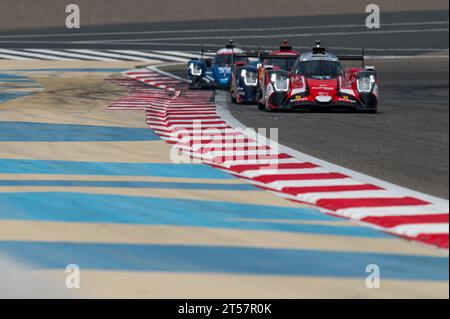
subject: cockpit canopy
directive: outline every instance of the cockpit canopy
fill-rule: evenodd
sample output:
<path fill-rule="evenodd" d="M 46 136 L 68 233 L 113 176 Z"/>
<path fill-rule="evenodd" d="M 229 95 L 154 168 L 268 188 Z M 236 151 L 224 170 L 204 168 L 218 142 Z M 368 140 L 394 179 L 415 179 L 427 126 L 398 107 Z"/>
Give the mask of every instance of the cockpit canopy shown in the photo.
<path fill-rule="evenodd" d="M 302 75 L 308 78 L 334 78 L 343 75 L 344 73 L 341 63 L 337 61 L 323 60 L 319 59 L 317 60 L 313 60 L 301 61 L 301 60 L 297 62 L 294 68 L 294 74 L 298 75 Z"/>
<path fill-rule="evenodd" d="M 230 65 L 237 62 L 243 62 L 247 63 L 248 61 L 248 59 L 244 57 L 233 57 L 233 55 L 231 54 L 217 54 L 214 58 L 214 59 L 213 63 L 220 66 Z"/>
<path fill-rule="evenodd" d="M 270 65 L 285 71 L 291 71 L 296 61 L 295 59 L 282 59 L 279 58 L 275 59 L 267 59 L 263 61 L 263 65 Z"/>

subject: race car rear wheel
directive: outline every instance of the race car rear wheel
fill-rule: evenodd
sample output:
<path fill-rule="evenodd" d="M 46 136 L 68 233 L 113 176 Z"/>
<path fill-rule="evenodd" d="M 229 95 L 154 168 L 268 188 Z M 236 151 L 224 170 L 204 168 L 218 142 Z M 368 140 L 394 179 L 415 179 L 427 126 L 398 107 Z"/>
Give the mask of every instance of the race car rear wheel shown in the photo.
<path fill-rule="evenodd" d="M 260 88 L 258 86 L 256 93 L 256 98 L 258 109 L 262 111 L 265 110 L 265 105 L 262 103 L 261 102 L 262 93 Z"/>
<path fill-rule="evenodd" d="M 360 95 L 360 99 L 362 103 L 367 109 L 362 111 L 368 113 L 376 113 L 378 108 L 378 99 L 374 94 L 370 93 L 367 94 L 365 93 L 361 94 Z"/>
<path fill-rule="evenodd" d="M 264 104 L 258 101 L 257 105 L 258 103 L 258 108 L 260 111 L 264 111 L 266 109 Z"/>
<path fill-rule="evenodd" d="M 264 110 L 267 112 L 273 112 L 274 110 L 266 106 L 265 105 Z"/>
<path fill-rule="evenodd" d="M 360 110 L 359 113 L 374 114 L 375 114 L 379 111 L 376 109 L 372 109 L 370 110 Z"/>
<path fill-rule="evenodd" d="M 232 90 L 231 89 L 230 94 L 231 103 L 236 104 L 237 104 L 237 100 L 235 94 L 234 96 L 234 91 Z"/>

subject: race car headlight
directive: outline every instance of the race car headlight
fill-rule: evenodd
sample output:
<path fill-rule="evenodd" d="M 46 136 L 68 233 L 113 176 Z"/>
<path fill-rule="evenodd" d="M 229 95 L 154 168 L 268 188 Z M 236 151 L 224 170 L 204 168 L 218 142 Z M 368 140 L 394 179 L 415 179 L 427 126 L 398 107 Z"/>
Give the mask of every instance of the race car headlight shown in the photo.
<path fill-rule="evenodd" d="M 375 84 L 376 80 L 374 75 L 369 75 L 371 76 L 364 76 L 357 79 L 357 88 L 359 92 L 363 93 L 367 93 L 372 91 L 373 87 Z"/>
<path fill-rule="evenodd" d="M 244 68 L 241 72 L 241 76 L 246 86 L 256 86 L 257 84 L 257 74 L 254 72 L 249 71 L 245 69 Z"/>
<path fill-rule="evenodd" d="M 200 76 L 202 74 L 203 70 L 201 66 L 201 65 L 194 63 L 190 63 L 189 68 L 192 75 L 196 76 Z"/>
<path fill-rule="evenodd" d="M 271 81 L 274 87 L 275 91 L 280 92 L 287 92 L 289 89 L 289 77 L 283 74 L 277 73 L 272 73 L 271 77 Z"/>

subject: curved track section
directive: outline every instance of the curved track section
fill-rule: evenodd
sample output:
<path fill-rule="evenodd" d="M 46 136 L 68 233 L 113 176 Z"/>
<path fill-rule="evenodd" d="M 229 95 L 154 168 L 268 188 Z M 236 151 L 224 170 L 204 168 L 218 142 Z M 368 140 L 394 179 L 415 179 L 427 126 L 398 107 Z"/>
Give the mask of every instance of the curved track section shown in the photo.
<path fill-rule="evenodd" d="M 315 208 L 277 190 L 265 191 L 263 182 L 257 183 L 252 177 L 251 158 L 272 162 L 270 156 L 279 155 L 280 170 L 335 170 L 328 165 L 279 146 L 267 145 L 256 136 L 249 136 L 231 128 L 235 126 L 218 95 L 214 99 L 213 92 L 187 91 L 183 82 L 166 74 L 143 69 L 133 70 L 149 74 L 110 77 L 111 73 L 129 70 L 135 66 L 135 62 L 38 62 L 16 63 L 9 61 L 3 73 L 33 80 L 44 90 L 0 104 L 0 262 L 7 273 L 0 274 L 0 295 L 36 296 L 40 297 L 61 296 L 148 298 L 244 298 L 448 297 L 448 251 L 401 239 L 388 233 L 322 212 Z M 79 264 L 82 275 L 82 287 L 77 291 L 51 287 L 64 287 L 66 265 Z M 366 265 L 379 264 L 383 274 L 382 289 L 366 289 Z M 19 287 L 11 278 L 27 278 Z M 206 139 L 202 127 L 210 127 L 212 131 Z M 210 165 L 192 163 L 191 156 Z M 193 120 L 197 120 L 198 130 L 190 129 Z M 283 167 L 286 163 L 311 167 Z M 271 167 L 256 167 L 264 174 Z M 384 187 L 375 180 L 372 185 Z M 18 81 L 17 88 L 27 83 Z M 353 179 L 369 181 L 352 175 Z M 215 143 L 223 148 L 213 149 Z M 434 199 L 418 197 L 425 201 Z"/>
<path fill-rule="evenodd" d="M 302 154 L 289 154 L 278 150 L 278 145 L 230 125 L 217 113 L 215 104 L 211 102 L 211 92 L 191 91 L 169 87 L 172 92 L 164 97 L 159 95 L 148 104 L 147 113 L 148 124 L 156 133 L 175 147 L 195 158 L 225 170 L 258 186 L 290 199 L 313 205 L 331 214 L 356 220 L 376 227 L 388 232 L 448 249 L 448 201 L 438 199 L 419 194 L 382 182 L 377 182 L 341 168 L 323 163 Z M 125 72 L 124 75 L 146 83 L 151 83 L 167 90 L 167 83 L 176 84 L 172 78 L 153 71 L 134 70 Z"/>
<path fill-rule="evenodd" d="M 253 105 L 236 105 L 228 104 L 232 115 L 248 126 L 256 128 L 266 128 L 275 127 L 279 128 L 279 142 L 295 149 L 325 160 L 419 191 L 448 199 L 449 193 L 449 149 L 448 58 L 439 58 L 413 57 L 409 59 L 401 59 L 369 60 L 367 64 L 377 66 L 381 79 L 381 98 L 379 114 L 372 115 L 349 113 L 329 113 L 281 112 L 273 114 L 261 112 Z"/>

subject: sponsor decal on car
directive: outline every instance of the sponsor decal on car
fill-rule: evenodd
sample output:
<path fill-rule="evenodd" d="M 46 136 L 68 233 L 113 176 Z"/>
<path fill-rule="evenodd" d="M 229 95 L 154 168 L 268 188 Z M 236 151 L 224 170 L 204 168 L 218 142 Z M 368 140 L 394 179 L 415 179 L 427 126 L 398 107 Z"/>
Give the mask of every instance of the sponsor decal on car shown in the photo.
<path fill-rule="evenodd" d="M 297 95 L 290 99 L 290 102 L 293 103 L 299 102 L 308 101 L 308 97 L 302 97 L 301 95 Z"/>
<path fill-rule="evenodd" d="M 269 83 L 266 88 L 266 92 L 265 97 L 266 99 L 270 97 L 274 92 L 274 89 L 272 83 Z"/>
<path fill-rule="evenodd" d="M 356 101 L 352 99 L 348 96 L 341 96 L 343 97 L 339 97 L 338 101 L 342 101 L 348 103 L 356 103 Z"/>

